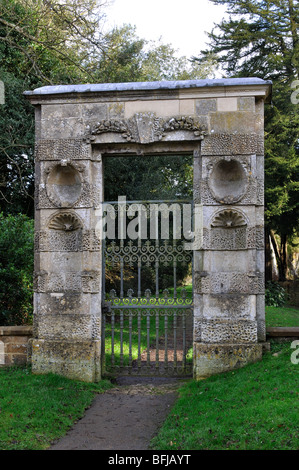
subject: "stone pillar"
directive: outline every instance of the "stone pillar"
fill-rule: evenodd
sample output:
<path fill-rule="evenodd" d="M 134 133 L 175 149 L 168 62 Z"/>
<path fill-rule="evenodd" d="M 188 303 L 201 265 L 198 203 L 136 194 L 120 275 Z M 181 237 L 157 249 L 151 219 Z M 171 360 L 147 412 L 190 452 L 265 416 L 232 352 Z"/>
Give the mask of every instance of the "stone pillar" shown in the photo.
<path fill-rule="evenodd" d="M 100 379 L 101 319 L 101 244 L 95 235 L 95 209 L 102 200 L 102 163 L 100 154 L 92 151 L 90 144 L 84 142 L 80 133 L 80 120 L 77 125 L 77 116 L 80 110 L 78 105 L 64 106 L 43 104 L 38 108 L 36 146 L 36 175 L 35 251 L 34 337 L 32 341 L 32 369 L 34 373 L 54 372 L 72 378 L 92 382 Z"/>
<path fill-rule="evenodd" d="M 197 113 L 205 113 L 209 119 L 210 131 L 202 143 L 201 155 L 194 159 L 194 182 L 196 202 L 203 204 L 203 247 L 194 254 L 194 377 L 199 378 L 239 367 L 262 357 L 262 344 L 265 340 L 264 277 L 264 246 L 263 199 L 264 177 L 263 154 L 263 101 L 253 96 L 241 96 L 239 97 L 220 97 L 207 100 L 199 99 L 197 103 Z"/>

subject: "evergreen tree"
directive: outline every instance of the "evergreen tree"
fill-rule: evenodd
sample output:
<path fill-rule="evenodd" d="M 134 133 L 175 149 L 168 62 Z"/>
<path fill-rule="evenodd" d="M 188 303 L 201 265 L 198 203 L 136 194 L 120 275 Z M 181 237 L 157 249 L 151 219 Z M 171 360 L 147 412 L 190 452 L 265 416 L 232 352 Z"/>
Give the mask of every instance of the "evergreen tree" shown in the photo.
<path fill-rule="evenodd" d="M 265 108 L 265 206 L 266 242 L 271 234 L 274 242 L 274 230 L 279 237 L 280 246 L 276 249 L 280 280 L 284 280 L 287 275 L 287 244 L 299 231 L 299 202 L 298 198 L 299 182 L 299 121 L 298 104 L 292 102 L 293 84 L 299 77 L 299 36 L 298 32 L 299 12 L 297 0 L 210 0 L 217 5 L 226 5 L 229 17 L 216 26 L 209 35 L 210 45 L 208 49 L 202 52 L 200 57 L 193 59 L 200 63 L 211 53 L 215 54 L 226 76 L 231 77 L 247 77 L 254 76 L 273 81 L 272 105 Z"/>

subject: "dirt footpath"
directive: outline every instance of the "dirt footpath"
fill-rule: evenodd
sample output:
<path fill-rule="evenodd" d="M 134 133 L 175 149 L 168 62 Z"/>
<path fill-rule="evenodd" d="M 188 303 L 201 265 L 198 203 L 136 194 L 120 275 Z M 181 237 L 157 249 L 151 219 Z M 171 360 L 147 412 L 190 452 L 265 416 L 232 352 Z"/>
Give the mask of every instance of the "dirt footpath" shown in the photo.
<path fill-rule="evenodd" d="M 118 378 L 116 387 L 96 396 L 91 406 L 86 412 L 84 417 L 75 424 L 68 434 L 52 446 L 49 450 L 147 450 L 151 440 L 157 433 L 167 416 L 178 395 L 177 389 L 182 385 L 182 379 L 152 378 L 140 378 Z"/>

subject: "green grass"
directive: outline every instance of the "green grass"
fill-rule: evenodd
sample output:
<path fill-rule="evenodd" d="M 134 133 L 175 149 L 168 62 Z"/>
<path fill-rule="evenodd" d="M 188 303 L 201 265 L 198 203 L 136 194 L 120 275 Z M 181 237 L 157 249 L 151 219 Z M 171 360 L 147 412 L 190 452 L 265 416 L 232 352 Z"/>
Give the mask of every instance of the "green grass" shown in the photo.
<path fill-rule="evenodd" d="M 85 410 L 91 403 L 96 393 L 102 392 L 112 385 L 107 381 L 102 381 L 97 384 L 90 384 L 67 379 L 53 374 L 41 375 L 33 375 L 29 368 L 13 367 L 13 368 L 0 368 L 0 450 L 40 450 L 48 448 L 53 441 L 65 435 L 74 422 L 83 416 Z"/>
<path fill-rule="evenodd" d="M 271 352 L 265 354 L 262 361 L 248 365 L 238 370 L 217 375 L 204 380 L 187 382 L 180 390 L 180 396 L 157 436 L 152 441 L 152 448 L 156 450 L 290 450 L 299 450 L 298 393 L 298 380 L 299 364 L 292 364 L 291 355 L 294 350 L 290 348 L 290 343 L 277 344 L 273 343 Z"/>
<path fill-rule="evenodd" d="M 266 306 L 266 327 L 299 327 L 299 308 L 293 307 L 278 307 Z"/>

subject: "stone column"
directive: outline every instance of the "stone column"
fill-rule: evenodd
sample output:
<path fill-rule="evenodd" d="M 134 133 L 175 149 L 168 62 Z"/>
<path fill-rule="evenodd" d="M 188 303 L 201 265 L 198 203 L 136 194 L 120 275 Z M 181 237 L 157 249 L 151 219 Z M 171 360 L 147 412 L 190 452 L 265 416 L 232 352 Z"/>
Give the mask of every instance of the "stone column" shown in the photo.
<path fill-rule="evenodd" d="M 34 338 L 32 342 L 32 369 L 34 373 L 57 373 L 67 377 L 91 382 L 100 380 L 101 316 L 101 243 L 95 235 L 95 209 L 102 200 L 102 166 L 101 155 L 97 152 L 92 152 L 91 146 L 81 138 L 80 126 L 76 116 L 80 111 L 78 105 L 55 106 L 43 104 L 37 118 L 36 161 L 35 260 L 34 329 Z"/>
<path fill-rule="evenodd" d="M 194 254 L 194 376 L 198 378 L 233 369 L 262 358 L 262 344 L 265 340 L 264 281 L 263 183 L 263 101 L 252 96 L 222 97 L 197 101 L 197 112 L 209 116 L 210 131 L 202 143 L 201 155 L 194 159 L 194 184 L 195 202 L 203 204 L 203 247 Z"/>

